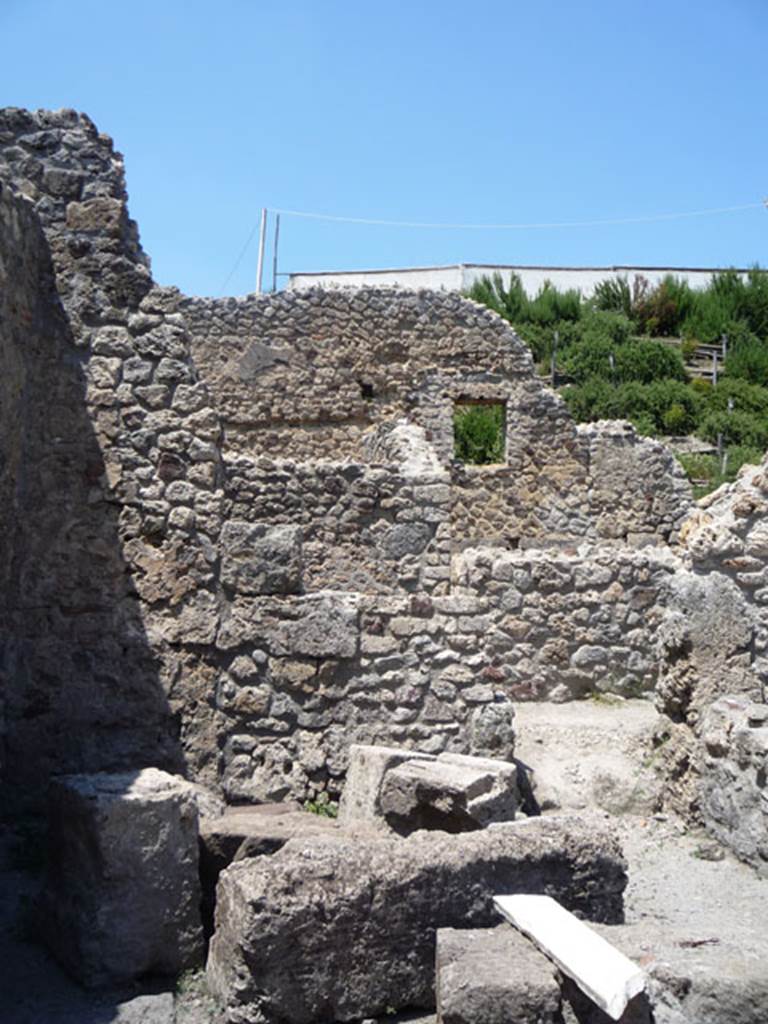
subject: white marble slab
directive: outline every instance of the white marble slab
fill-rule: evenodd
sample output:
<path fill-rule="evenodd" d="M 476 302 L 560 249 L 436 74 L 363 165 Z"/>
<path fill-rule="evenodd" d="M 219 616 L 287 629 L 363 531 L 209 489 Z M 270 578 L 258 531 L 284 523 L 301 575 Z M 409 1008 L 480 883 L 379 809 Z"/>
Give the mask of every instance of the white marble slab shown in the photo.
<path fill-rule="evenodd" d="M 645 976 L 643 971 L 627 957 L 549 896 L 520 894 L 494 897 L 494 902 L 503 917 L 523 933 L 614 1020 L 619 1020 L 630 1000 L 645 988 Z"/>

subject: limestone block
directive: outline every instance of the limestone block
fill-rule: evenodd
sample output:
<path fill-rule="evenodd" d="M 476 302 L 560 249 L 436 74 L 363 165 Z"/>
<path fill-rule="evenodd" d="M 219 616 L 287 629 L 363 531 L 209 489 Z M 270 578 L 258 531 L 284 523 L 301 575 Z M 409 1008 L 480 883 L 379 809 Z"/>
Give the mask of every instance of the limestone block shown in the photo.
<path fill-rule="evenodd" d="M 229 521 L 223 525 L 220 544 L 221 552 L 221 578 L 223 585 L 242 594 L 287 594 L 300 592 L 301 587 L 302 561 L 302 530 L 297 526 L 268 526 L 264 524 L 252 524 L 240 521 Z"/>
<path fill-rule="evenodd" d="M 381 805 L 381 789 L 386 774 L 390 769 L 409 761 L 434 761 L 434 755 L 401 748 L 354 744 L 349 748 L 349 763 L 345 785 L 339 807 L 339 821 L 345 825 L 364 824 L 381 828 L 385 827 Z"/>
<path fill-rule="evenodd" d="M 182 779 L 153 768 L 129 773 L 62 776 L 52 784 L 50 794 L 50 839 L 51 865 L 40 903 L 40 916 L 45 942 L 62 965 L 84 985 L 97 986 L 132 980 L 148 973 L 175 974 L 202 963 L 203 947 L 199 905 L 197 796 L 193 787 Z"/>
<path fill-rule="evenodd" d="M 560 992 L 554 965 L 525 938 L 513 929 L 503 926 L 493 929 L 440 929 L 437 933 L 436 962 L 436 996 L 438 1024 L 556 1024 L 560 1021 Z"/>
<path fill-rule="evenodd" d="M 536 818 L 455 836 L 439 832 L 421 832 L 406 838 L 292 840 L 272 856 L 239 861 L 222 872 L 217 889 L 216 928 L 211 944 L 207 970 L 210 989 L 232 1020 L 309 1024 L 322 1021 L 351 1021 L 383 1014 L 390 1008 L 434 1007 L 435 933 L 440 928 L 480 928 L 499 923 L 492 906 L 493 895 L 505 892 L 550 892 L 569 908 L 596 920 L 620 919 L 626 877 L 620 849 L 609 833 L 574 819 Z"/>
<path fill-rule="evenodd" d="M 514 764 L 458 755 L 441 754 L 435 762 L 408 761 L 387 771 L 381 788 L 380 799 L 381 812 L 389 825 L 400 834 L 406 835 L 419 829 L 439 829 L 449 832 L 474 831 L 493 821 L 513 820 L 516 806 L 516 768 Z"/>

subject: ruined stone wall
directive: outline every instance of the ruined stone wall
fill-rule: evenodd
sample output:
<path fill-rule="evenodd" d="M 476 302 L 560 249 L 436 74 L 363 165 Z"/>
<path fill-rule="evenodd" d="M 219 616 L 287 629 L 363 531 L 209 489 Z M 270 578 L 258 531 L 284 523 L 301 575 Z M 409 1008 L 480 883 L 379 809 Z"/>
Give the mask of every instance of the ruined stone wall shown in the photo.
<path fill-rule="evenodd" d="M 3 583 L 0 593 L 0 666 L 4 724 L 1 760 L 4 780 L 12 784 L 14 803 L 39 798 L 39 783 L 55 771 L 119 767 L 149 760 L 176 768 L 180 765 L 174 725 L 156 675 L 155 658 L 144 633 L 119 539 L 119 511 L 105 488 L 107 469 L 85 401 L 87 382 L 85 361 L 58 302 L 48 245 L 30 203 L 0 183 L 0 561 Z"/>
<path fill-rule="evenodd" d="M 697 820 L 702 806 L 700 781 L 705 748 L 701 741 L 702 721 L 712 703 L 725 696 L 765 703 L 768 670 L 768 460 L 757 467 L 744 467 L 735 483 L 725 485 L 699 502 L 682 529 L 682 549 L 687 565 L 672 580 L 668 610 L 660 625 L 657 647 L 660 670 L 656 702 L 666 718 L 662 748 L 668 783 L 666 799 L 673 807 Z"/>
<path fill-rule="evenodd" d="M 225 451 L 295 460 L 379 461 L 367 438 L 382 425 L 404 418 L 423 429 L 439 465 L 452 474 L 451 532 L 455 543 L 498 541 L 527 545 L 590 538 L 635 543 L 672 541 L 691 501 L 690 486 L 669 452 L 654 442 L 639 438 L 627 424 L 577 429 L 562 401 L 535 376 L 529 351 L 507 324 L 486 309 L 453 295 L 372 290 L 351 292 L 315 290 L 233 300 L 185 300 L 181 306 L 192 341 L 193 359 L 211 388 L 223 422 Z M 505 463 L 492 467 L 466 467 L 454 462 L 453 415 L 455 405 L 468 402 L 497 402 L 505 405 Z"/>
<path fill-rule="evenodd" d="M 618 549 L 596 568 L 610 577 L 593 592 L 582 588 L 567 545 L 598 534 L 599 517 L 612 505 L 629 510 L 616 541 L 663 540 L 687 495 L 666 483 L 668 457 L 630 438 L 622 448 L 620 485 L 598 483 L 590 473 L 605 451 L 573 425 L 562 402 L 536 379 L 528 351 L 499 317 L 457 297 L 425 293 L 307 293 L 221 301 L 189 299 L 153 284 L 126 206 L 122 159 L 82 114 L 12 111 L 0 113 L 0 175 L 30 199 L 9 199 L 0 250 L 7 281 L 0 372 L 3 390 L 3 566 L 10 567 L 3 609 L 7 780 L 40 792 L 51 772 L 158 765 L 178 769 L 225 789 L 231 800 L 338 793 L 349 743 L 356 740 L 510 754 L 511 698 L 580 696 L 609 679 L 626 691 L 645 688 L 653 674 L 639 656 L 653 626 L 651 598 L 662 605 L 662 571 Z M 504 401 L 507 411 L 507 465 L 475 471 L 452 465 L 452 405 L 464 401 Z M 478 540 L 520 549 L 555 541 L 567 547 L 549 565 L 515 564 L 532 578 L 529 590 L 493 575 L 467 576 L 460 550 Z M 634 475 L 664 498 L 657 504 L 629 496 Z M 548 571 L 562 579 L 558 591 L 547 590 Z"/>
<path fill-rule="evenodd" d="M 315 291 L 223 300 L 187 299 L 182 307 L 192 340 L 192 357 L 212 389 L 223 420 L 227 450 L 304 460 L 349 458 L 362 461 L 363 435 L 373 425 L 405 416 L 425 426 L 443 463 L 453 457 L 451 417 L 453 402 L 467 398 L 489 398 L 510 402 L 515 411 L 515 450 L 526 439 L 542 402 L 556 406 L 560 403 L 533 380 L 531 356 L 523 342 L 499 318 L 478 305 L 448 294 L 368 291 L 363 293 Z M 536 429 L 543 439 L 563 431 L 570 437 L 575 429 L 564 413 L 548 432 Z"/>
<path fill-rule="evenodd" d="M 121 158 L 87 118 L 72 111 L 53 113 L 10 110 L 0 114 L 0 176 L 30 199 L 10 198 L 18 219 L 3 217 L 4 295 L 13 297 L 4 329 L 2 372 L 22 366 L 24 391 L 7 416 L 25 428 L 3 434 L 10 453 L 2 465 L 3 493 L 14 497 L 3 509 L 4 564 L 11 563 L 3 657 L 8 781 L 37 800 L 51 771 L 77 771 L 154 764 L 179 769 L 192 761 L 198 771 L 216 763 L 215 737 L 209 744 L 193 739 L 205 731 L 209 673 L 203 659 L 192 655 L 193 670 L 180 682 L 190 654 L 166 638 L 183 634 L 191 646 L 216 633 L 204 619 L 213 602 L 215 542 L 219 530 L 218 423 L 194 374 L 173 292 L 153 288 L 133 223 L 128 219 Z M 32 246 L 48 280 L 47 291 L 27 283 L 23 254 Z"/>
<path fill-rule="evenodd" d="M 471 597 L 482 605 L 484 613 L 476 622 L 478 649 L 489 664 L 500 666 L 505 690 L 514 700 L 571 700 L 602 692 L 634 697 L 654 690 L 658 668 L 654 655 L 654 637 L 668 600 L 671 582 L 682 563 L 666 549 L 651 548 L 640 550 L 583 547 L 576 551 L 549 551 L 507 552 L 491 548 L 469 549 L 454 565 L 455 593 Z"/>

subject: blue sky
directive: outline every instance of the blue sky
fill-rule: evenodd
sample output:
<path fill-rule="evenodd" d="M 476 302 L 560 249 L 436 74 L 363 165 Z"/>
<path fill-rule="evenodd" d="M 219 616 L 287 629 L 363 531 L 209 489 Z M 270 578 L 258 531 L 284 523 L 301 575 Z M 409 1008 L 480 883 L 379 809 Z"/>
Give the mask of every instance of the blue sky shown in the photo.
<path fill-rule="evenodd" d="M 758 203 L 768 195 L 768 5 L 762 0 L 648 0 L 644 3 L 492 0 L 477 4 L 453 0 L 282 2 L 140 0 L 118 5 L 101 0 L 0 0 L 0 104 L 85 110 L 125 155 L 130 204 L 157 280 L 191 293 L 218 295 L 264 206 L 366 218 L 444 223 L 550 223 L 643 216 Z M 640 264 L 693 266 L 768 265 L 768 210 L 752 209 L 723 215 L 641 224 L 535 230 L 421 230 L 281 218 L 281 271 L 477 262 L 564 265 Z M 257 251 L 254 237 L 225 293 L 242 294 L 253 289 Z"/>

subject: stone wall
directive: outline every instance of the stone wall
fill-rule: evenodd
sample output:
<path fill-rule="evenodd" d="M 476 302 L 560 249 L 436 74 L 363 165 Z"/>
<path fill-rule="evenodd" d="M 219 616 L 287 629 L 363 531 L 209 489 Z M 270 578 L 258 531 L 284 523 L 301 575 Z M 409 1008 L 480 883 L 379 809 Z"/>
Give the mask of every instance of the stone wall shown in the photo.
<path fill-rule="evenodd" d="M 702 721 L 710 705 L 725 695 L 765 703 L 768 666 L 768 460 L 759 466 L 744 466 L 735 483 L 725 485 L 700 501 L 683 527 L 681 535 L 685 566 L 672 580 L 667 611 L 660 625 L 657 643 L 660 670 L 656 701 L 666 717 L 662 748 L 668 777 L 667 801 L 682 812 L 698 819 L 701 809 L 700 778 L 704 748 L 700 741 Z"/>
<path fill-rule="evenodd" d="M 157 677 L 156 660 L 145 635 L 123 550 L 119 508 L 107 492 L 108 467 L 93 423 L 102 411 L 86 408 L 87 364 L 58 302 L 48 245 L 30 203 L 0 183 L 0 510 L 0 562 L 3 584 L 0 594 L 0 664 L 4 725 L 1 756 L 3 777 L 14 785 L 14 801 L 39 798 L 38 785 L 54 771 L 120 767 L 150 761 L 178 768 L 177 732 Z"/>
<path fill-rule="evenodd" d="M 603 692 L 635 697 L 654 690 L 658 668 L 654 654 L 654 637 L 665 610 L 675 573 L 682 567 L 680 561 L 667 549 L 648 548 L 641 550 L 585 547 L 571 553 L 546 551 L 508 552 L 485 548 L 467 550 L 454 568 L 455 593 L 469 595 L 481 602 L 486 612 L 476 623 L 478 646 L 488 663 L 498 666 L 507 693 L 515 700 L 571 700 Z"/>
<path fill-rule="evenodd" d="M 232 800 L 338 793 L 349 742 L 384 742 L 481 753 L 511 751 L 511 698 L 576 697 L 599 687 L 634 692 L 650 685 L 654 669 L 642 655 L 666 592 L 664 561 L 622 545 L 666 541 L 689 505 L 689 494 L 663 448 L 613 425 L 577 430 L 562 402 L 535 377 L 529 353 L 508 326 L 493 314 L 456 296 L 427 293 L 309 293 L 222 300 L 185 299 L 173 289 L 154 287 L 127 208 L 121 157 L 83 114 L 13 111 L 0 113 L 0 176 L 28 199 L 3 191 L 3 321 L 1 346 L 3 539 L 0 556 L 9 581 L 2 598 L 7 781 L 38 799 L 50 772 L 166 766 L 223 787 Z M 452 413 L 454 402 L 504 401 L 508 428 L 505 466 L 471 469 L 453 464 Z M 578 541 L 606 537 L 616 546 L 610 554 L 576 553 Z M 493 543 L 491 554 L 461 554 L 465 546 Z M 559 545 L 549 559 L 528 549 Z"/>
<path fill-rule="evenodd" d="M 293 544 L 301 544 L 301 572 L 292 589 L 302 593 L 327 589 L 365 593 L 446 592 L 450 575 L 450 491 L 446 474 L 406 477 L 394 466 L 366 466 L 359 463 L 320 462 L 316 463 L 258 460 L 243 457 L 225 459 L 224 510 L 228 520 L 271 527 L 296 527 Z"/>

